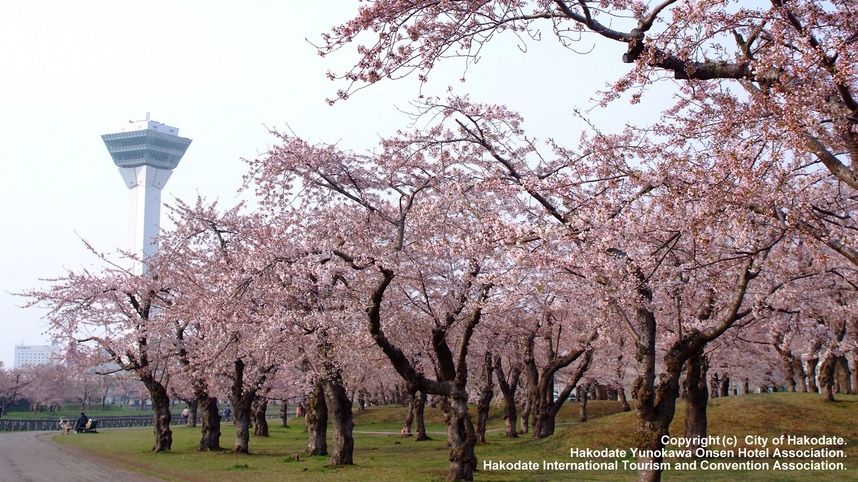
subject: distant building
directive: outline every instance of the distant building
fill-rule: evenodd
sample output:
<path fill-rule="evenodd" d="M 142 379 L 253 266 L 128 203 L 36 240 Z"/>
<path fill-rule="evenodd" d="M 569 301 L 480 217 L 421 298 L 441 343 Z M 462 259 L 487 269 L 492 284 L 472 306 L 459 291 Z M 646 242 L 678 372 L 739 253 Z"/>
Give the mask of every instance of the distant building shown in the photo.
<path fill-rule="evenodd" d="M 56 357 L 59 353 L 60 346 L 57 340 L 52 340 L 52 345 L 15 345 L 14 368 L 22 368 L 28 366 L 47 364 L 53 364 L 59 362 Z"/>

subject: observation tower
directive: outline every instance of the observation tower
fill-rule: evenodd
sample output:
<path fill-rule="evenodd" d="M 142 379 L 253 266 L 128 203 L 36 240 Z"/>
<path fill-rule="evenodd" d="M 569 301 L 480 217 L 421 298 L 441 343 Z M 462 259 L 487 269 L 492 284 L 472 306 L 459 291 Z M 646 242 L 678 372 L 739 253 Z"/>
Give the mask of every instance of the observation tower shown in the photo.
<path fill-rule="evenodd" d="M 155 239 L 159 232 L 160 220 L 161 192 L 192 141 L 178 136 L 178 128 L 150 120 L 148 112 L 145 121 L 132 121 L 120 127 L 118 132 L 102 135 L 103 140 L 129 191 L 128 230 L 128 248 L 143 261 L 158 251 Z M 136 274 L 144 274 L 146 270 L 144 263 L 138 263 L 135 267 Z"/>

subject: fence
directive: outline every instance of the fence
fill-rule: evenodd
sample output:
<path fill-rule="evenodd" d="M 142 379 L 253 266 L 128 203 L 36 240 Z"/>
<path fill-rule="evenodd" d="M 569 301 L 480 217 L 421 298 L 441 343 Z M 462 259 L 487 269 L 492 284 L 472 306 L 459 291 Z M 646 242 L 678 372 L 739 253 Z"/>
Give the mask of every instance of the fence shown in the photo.
<path fill-rule="evenodd" d="M 5 418 L 0 420 L 0 431 L 60 431 L 60 421 L 58 418 L 44 419 L 13 419 Z M 154 416 L 148 416 L 144 417 L 129 416 L 125 417 L 92 417 L 98 420 L 98 429 L 108 428 L 146 427 L 154 425 Z M 171 425 L 185 425 L 184 418 L 179 414 L 172 414 Z M 266 420 L 278 420 L 281 418 L 279 413 L 266 413 Z M 291 412 L 288 416 L 290 420 L 296 416 Z M 71 418 L 70 423 L 74 424 L 76 420 Z M 198 423 L 201 423 L 201 418 L 198 414 Z"/>

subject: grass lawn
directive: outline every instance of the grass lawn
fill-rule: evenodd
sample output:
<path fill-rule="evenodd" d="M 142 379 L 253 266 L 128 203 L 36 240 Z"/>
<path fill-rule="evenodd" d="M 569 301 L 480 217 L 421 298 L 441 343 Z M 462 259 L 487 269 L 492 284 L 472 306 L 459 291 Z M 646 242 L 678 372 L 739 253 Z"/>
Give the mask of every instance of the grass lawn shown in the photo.
<path fill-rule="evenodd" d="M 153 417 L 154 413 L 150 407 L 142 411 L 139 406 L 133 407 L 124 404 L 121 410 L 117 404 L 106 404 L 102 410 L 102 404 L 88 404 L 86 409 L 81 410 L 80 404 L 66 403 L 52 415 L 48 410 L 35 413 L 23 410 L 11 410 L 3 414 L 3 418 L 16 419 L 58 419 L 63 417 L 71 419 L 77 419 L 81 412 L 85 412 L 89 418 L 122 417 Z M 183 404 L 175 404 L 170 411 L 175 415 L 179 415 L 186 406 Z M 280 405 L 268 404 L 267 414 L 274 414 L 279 413 Z M 222 403 L 221 409 L 226 405 Z M 294 414 L 294 405 L 292 411 Z"/>
<path fill-rule="evenodd" d="M 3 415 L 3 418 L 16 419 L 58 419 L 63 417 L 71 419 L 76 419 L 80 416 L 81 410 L 79 405 L 67 404 L 52 414 L 47 409 L 43 412 L 15 411 L 9 411 Z M 90 418 L 131 416 L 138 417 L 152 417 L 154 413 L 152 410 L 128 409 L 127 406 L 122 409 L 115 405 L 106 405 L 105 410 L 101 410 L 101 404 L 92 405 L 83 411 Z M 177 413 L 181 412 L 182 408 L 178 408 Z"/>
<path fill-rule="evenodd" d="M 289 428 L 271 427 L 271 437 L 250 439 L 251 455 L 232 454 L 227 450 L 211 453 L 194 451 L 200 436 L 199 429 L 174 428 L 173 451 L 166 453 L 151 454 L 152 429 L 126 429 L 104 430 L 99 433 L 55 437 L 56 441 L 82 447 L 105 455 L 121 465 L 169 480 L 207 481 L 373 481 L 445 481 L 448 465 L 444 434 L 429 434 L 436 440 L 416 443 L 413 438 L 403 439 L 398 434 L 406 410 L 400 407 L 372 407 L 356 415 L 354 467 L 326 467 L 327 457 L 306 457 L 302 453 L 306 445 L 306 435 L 297 420 Z M 837 396 L 841 401 L 824 405 L 815 394 L 780 393 L 731 397 L 711 400 L 709 407 L 709 435 L 738 436 L 740 448 L 746 435 L 756 435 L 771 439 L 781 435 L 840 436 L 846 440 L 845 446 L 831 447 L 845 450 L 846 459 L 785 459 L 781 461 L 821 461 L 844 462 L 846 471 L 774 471 L 772 459 L 756 459 L 762 463 L 769 463 L 770 470 L 716 471 L 699 469 L 686 471 L 671 470 L 664 473 L 664 480 L 758 480 L 775 481 L 858 480 L 858 396 Z M 609 471 L 563 471 L 542 469 L 542 461 L 581 462 L 587 459 L 570 459 L 569 448 L 627 448 L 632 447 L 634 418 L 632 413 L 618 413 L 618 403 L 590 401 L 590 421 L 583 424 L 571 424 L 577 417 L 578 404 L 568 404 L 557 418 L 562 423 L 553 437 L 538 441 L 529 438 L 505 439 L 502 431 L 489 432 L 487 444 L 477 447 L 478 469 L 476 481 L 634 480 L 635 472 L 621 469 Z M 485 460 L 512 462 L 535 462 L 541 469 L 524 471 L 498 470 L 481 470 Z M 431 432 L 444 432 L 439 410 L 427 409 L 427 429 Z M 230 449 L 234 436 L 233 424 L 223 424 L 221 445 Z M 680 403 L 671 434 L 683 433 L 683 407 Z M 500 412 L 495 410 L 490 419 L 489 428 L 502 428 Z M 397 435 L 360 433 L 393 431 Z M 719 461 L 738 462 L 745 460 L 726 458 Z M 688 460 L 666 459 L 672 464 Z M 293 454 L 302 454 L 296 462 Z"/>

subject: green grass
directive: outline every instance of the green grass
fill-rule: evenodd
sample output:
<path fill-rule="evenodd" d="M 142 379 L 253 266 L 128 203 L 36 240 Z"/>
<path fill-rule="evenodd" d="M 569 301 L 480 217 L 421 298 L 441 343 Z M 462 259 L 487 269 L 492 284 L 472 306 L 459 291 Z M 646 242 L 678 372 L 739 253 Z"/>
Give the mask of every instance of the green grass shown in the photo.
<path fill-rule="evenodd" d="M 430 435 L 436 440 L 416 443 L 413 438 L 403 439 L 398 434 L 406 410 L 400 407 L 373 407 L 356 416 L 356 431 L 394 431 L 397 435 L 355 434 L 355 466 L 326 467 L 327 457 L 308 457 L 303 454 L 306 444 L 306 434 L 297 422 L 284 429 L 271 424 L 271 438 L 250 438 L 251 455 L 232 454 L 229 450 L 204 454 L 194 450 L 199 440 L 199 429 L 174 428 L 173 451 L 166 453 L 151 454 L 152 429 L 105 430 L 98 434 L 54 437 L 58 442 L 71 444 L 108 455 L 122 465 L 169 480 L 266 481 L 284 480 L 307 481 L 446 481 L 448 463 L 444 435 Z M 713 472 L 709 471 L 665 472 L 664 480 L 858 480 L 858 396 L 839 396 L 840 402 L 824 405 L 817 395 L 782 393 L 731 397 L 709 401 L 710 435 L 757 435 L 773 437 L 783 434 L 843 436 L 847 441 L 846 472 Z M 547 461 L 573 462 L 568 453 L 571 447 L 624 448 L 631 446 L 634 417 L 632 413 L 618 413 L 618 403 L 592 401 L 589 422 L 582 424 L 559 425 L 555 436 L 535 442 L 529 438 L 505 439 L 502 431 L 489 432 L 488 444 L 477 447 L 478 469 L 485 460 L 538 462 Z M 634 473 L 629 471 L 584 472 L 536 471 L 518 472 L 478 470 L 475 479 L 487 481 L 634 480 Z M 428 431 L 444 431 L 439 410 L 426 408 Z M 558 417 L 558 422 L 569 423 L 577 419 L 577 404 L 568 404 Z M 233 424 L 223 424 L 221 445 L 231 449 L 234 436 Z M 681 434 L 684 407 L 680 404 L 670 433 Z M 489 422 L 489 429 L 502 427 L 499 411 L 494 411 Z"/>
<path fill-rule="evenodd" d="M 837 395 L 838 402 L 827 404 L 821 402 L 818 394 L 789 393 L 734 396 L 710 400 L 707 413 L 709 435 L 738 436 L 738 447 L 749 447 L 743 442 L 746 435 L 757 435 L 770 439 L 781 435 L 840 436 L 846 440 L 846 446 L 836 448 L 845 449 L 847 458 L 837 460 L 845 462 L 848 470 L 844 472 L 799 471 L 793 472 L 710 472 L 699 470 L 692 472 L 665 472 L 664 480 L 736 480 L 740 479 L 774 481 L 858 480 L 858 396 Z M 548 452 L 559 451 L 570 447 L 623 448 L 633 446 L 634 415 L 630 412 L 597 419 L 562 432 L 542 442 Z M 680 403 L 670 429 L 672 436 L 681 436 L 684 432 L 684 404 Z M 628 480 L 608 473 L 594 473 L 594 480 Z M 773 462 L 762 458 L 759 462 Z"/>
<path fill-rule="evenodd" d="M 105 417 L 134 416 L 153 416 L 153 410 L 130 409 L 123 405 L 123 409 L 119 409 L 118 405 L 106 405 L 103 411 L 100 404 L 91 404 L 85 410 L 81 410 L 80 404 L 65 404 L 61 409 L 52 414 L 46 408 L 44 412 L 17 411 L 7 411 L 2 418 L 19 419 L 46 419 L 66 417 L 77 419 L 82 411 L 92 418 Z M 182 408 L 178 406 L 177 412 L 181 412 Z"/>
<path fill-rule="evenodd" d="M 63 417 L 71 419 L 77 419 L 82 411 L 86 413 L 88 417 L 92 418 L 115 417 L 125 417 L 129 416 L 138 417 L 151 417 L 155 414 L 152 409 L 141 410 L 139 407 L 135 408 L 130 408 L 125 404 L 121 410 L 118 405 L 110 404 L 106 404 L 103 411 L 100 404 L 89 404 L 85 410 L 81 410 L 80 404 L 67 403 L 63 405 L 61 409 L 52 414 L 46 409 L 42 412 L 38 412 L 34 413 L 30 411 L 20 410 L 9 410 L 3 416 L 3 418 L 15 419 L 58 419 Z M 183 404 L 176 404 L 171 408 L 171 412 L 176 415 L 179 415 L 186 405 Z M 280 405 L 269 404 L 267 411 L 268 414 L 278 414 L 280 409 Z M 225 403 L 220 405 L 225 408 Z M 294 413 L 294 409 L 289 412 Z"/>

